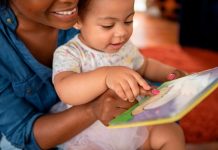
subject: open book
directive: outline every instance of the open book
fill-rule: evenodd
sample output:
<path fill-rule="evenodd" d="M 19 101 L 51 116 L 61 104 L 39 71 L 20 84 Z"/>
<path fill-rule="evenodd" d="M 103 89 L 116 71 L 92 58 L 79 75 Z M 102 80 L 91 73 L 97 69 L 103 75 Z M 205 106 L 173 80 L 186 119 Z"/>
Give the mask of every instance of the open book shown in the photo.
<path fill-rule="evenodd" d="M 174 80 L 165 82 L 157 88 L 161 91 L 158 95 L 147 97 L 142 98 L 139 102 L 130 108 L 130 109 L 118 116 L 109 123 L 109 128 L 121 128 L 138 126 L 149 125 L 153 125 L 174 122 L 180 119 L 190 111 L 196 106 L 207 96 L 218 87 L 218 67 L 196 73 Z"/>

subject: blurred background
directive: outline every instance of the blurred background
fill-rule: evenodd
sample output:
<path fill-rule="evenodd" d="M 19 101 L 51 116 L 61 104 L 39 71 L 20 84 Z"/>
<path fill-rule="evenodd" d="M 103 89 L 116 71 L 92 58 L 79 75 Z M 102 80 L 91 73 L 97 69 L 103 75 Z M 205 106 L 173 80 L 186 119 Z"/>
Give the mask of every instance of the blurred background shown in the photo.
<path fill-rule="evenodd" d="M 218 31 L 218 0 L 135 0 L 135 7 L 136 13 L 134 19 L 134 31 L 131 39 L 141 51 L 143 55 L 157 59 L 163 62 L 184 70 L 190 73 L 196 72 L 215 67 L 218 67 L 218 37 L 217 39 Z M 216 90 L 211 94 L 206 99 L 187 115 L 179 121 L 184 131 L 187 144 L 187 150 L 218 150 L 218 90 Z"/>
<path fill-rule="evenodd" d="M 218 31 L 218 0 L 136 0 L 135 9 L 141 15 L 135 15 L 142 17 L 139 19 L 135 18 L 135 28 L 141 27 L 140 28 L 142 32 L 135 31 L 136 36 L 142 36 L 143 32 L 147 34 L 143 35 L 147 38 L 150 34 L 154 34 L 148 29 L 161 29 L 157 32 L 161 31 L 160 39 L 156 38 L 149 41 L 149 44 L 154 44 L 159 42 L 162 43 L 161 39 L 165 43 L 180 44 L 183 46 L 189 46 L 210 49 L 218 51 L 218 37 L 217 39 Z M 162 34 L 168 34 L 169 40 L 164 40 L 165 38 L 162 39 Z M 168 27 L 172 31 L 165 31 Z M 147 28 L 142 29 L 141 26 L 145 26 Z M 136 42 L 141 46 L 142 43 Z M 146 45 L 147 43 L 142 42 Z"/>

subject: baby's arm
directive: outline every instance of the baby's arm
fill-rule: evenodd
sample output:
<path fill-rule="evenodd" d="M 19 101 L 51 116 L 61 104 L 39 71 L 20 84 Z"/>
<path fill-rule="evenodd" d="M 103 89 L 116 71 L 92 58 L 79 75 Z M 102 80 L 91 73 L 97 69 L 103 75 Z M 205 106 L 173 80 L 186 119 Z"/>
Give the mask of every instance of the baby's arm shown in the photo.
<path fill-rule="evenodd" d="M 62 101 L 68 104 L 74 105 L 78 105 L 86 103 L 92 100 L 104 92 L 108 88 L 114 90 L 122 99 L 126 100 L 133 101 L 140 91 L 140 87 L 144 87 L 144 90 L 149 90 L 150 88 L 146 82 L 138 73 L 133 70 L 126 67 L 102 67 L 93 71 L 82 73 L 76 73 L 69 71 L 62 72 L 57 74 L 54 78 L 54 85 L 59 96 Z"/>
<path fill-rule="evenodd" d="M 179 70 L 176 68 L 175 67 L 164 64 L 156 60 L 149 58 L 144 58 L 145 60 L 143 65 L 139 70 L 140 74 L 144 76 L 146 79 L 158 82 L 162 82 L 173 79 L 181 77 L 186 75 L 187 74 L 183 71 Z M 173 77 L 169 75 L 171 75 L 176 75 Z"/>
<path fill-rule="evenodd" d="M 58 95 L 63 102 L 72 105 L 78 105 L 82 104 L 87 103 L 97 97 L 105 91 L 106 91 L 107 87 L 105 83 L 106 75 L 106 68 L 103 67 L 92 71 L 81 73 L 77 73 L 70 71 L 65 71 L 57 74 L 54 78 L 54 85 Z"/>

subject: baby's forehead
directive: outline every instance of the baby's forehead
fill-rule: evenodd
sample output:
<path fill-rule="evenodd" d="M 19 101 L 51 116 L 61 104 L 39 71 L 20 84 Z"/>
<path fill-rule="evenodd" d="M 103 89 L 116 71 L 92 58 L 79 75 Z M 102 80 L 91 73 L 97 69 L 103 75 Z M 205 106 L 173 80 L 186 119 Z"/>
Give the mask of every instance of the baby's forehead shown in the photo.
<path fill-rule="evenodd" d="M 85 18 L 89 17 L 94 18 L 92 17 L 103 19 L 101 18 L 105 18 L 102 20 L 113 20 L 117 18 L 117 19 L 124 20 L 130 16 L 133 16 L 134 14 L 134 0 L 79 0 L 82 1 L 86 1 L 84 2 L 79 2 L 79 9 L 82 9 L 80 10 L 79 11 L 79 16 L 84 19 Z"/>
<path fill-rule="evenodd" d="M 134 0 L 87 0 L 90 2 L 86 2 L 86 6 L 84 7 L 88 8 L 87 11 L 96 11 L 94 10 L 98 11 L 100 10 L 103 11 L 111 11 L 111 12 L 119 10 L 122 11 L 125 9 L 134 9 Z"/>

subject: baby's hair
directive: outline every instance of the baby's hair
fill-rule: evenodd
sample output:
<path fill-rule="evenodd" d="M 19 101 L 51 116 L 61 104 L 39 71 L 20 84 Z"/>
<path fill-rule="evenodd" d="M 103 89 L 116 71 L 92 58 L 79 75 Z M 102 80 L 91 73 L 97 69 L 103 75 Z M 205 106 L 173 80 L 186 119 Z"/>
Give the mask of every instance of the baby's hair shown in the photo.
<path fill-rule="evenodd" d="M 80 18 L 83 19 L 84 19 L 85 16 L 89 8 L 89 7 L 91 0 L 79 0 L 78 5 L 78 13 Z"/>

